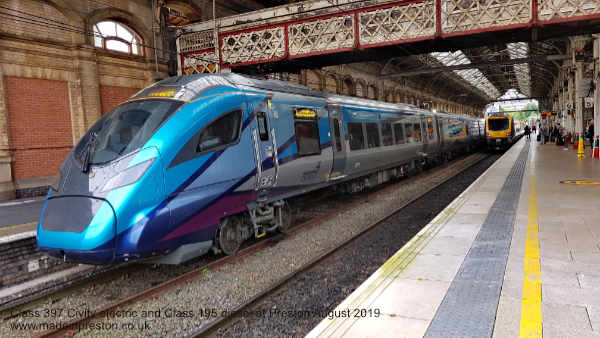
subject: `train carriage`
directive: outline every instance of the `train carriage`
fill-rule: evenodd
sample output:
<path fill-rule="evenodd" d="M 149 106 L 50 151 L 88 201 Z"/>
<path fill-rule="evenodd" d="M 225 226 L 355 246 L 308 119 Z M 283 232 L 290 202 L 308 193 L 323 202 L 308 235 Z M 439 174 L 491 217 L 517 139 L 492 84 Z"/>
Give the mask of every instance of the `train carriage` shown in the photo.
<path fill-rule="evenodd" d="M 59 179 L 48 193 L 38 225 L 38 247 L 52 255 L 79 262 L 107 264 L 137 259 L 178 264 L 211 250 L 233 254 L 243 241 L 251 237 L 261 237 L 269 231 L 286 231 L 291 223 L 291 214 L 286 199 L 329 185 L 350 192 L 358 191 L 417 170 L 424 164 L 438 162 L 449 154 L 465 151 L 476 145 L 479 139 L 470 126 L 479 120 L 447 114 L 438 114 L 409 105 L 393 104 L 315 92 L 303 86 L 277 81 L 258 80 L 234 74 L 218 75 L 191 75 L 166 79 L 143 90 L 102 117 L 85 135 L 68 156 L 61 168 Z"/>

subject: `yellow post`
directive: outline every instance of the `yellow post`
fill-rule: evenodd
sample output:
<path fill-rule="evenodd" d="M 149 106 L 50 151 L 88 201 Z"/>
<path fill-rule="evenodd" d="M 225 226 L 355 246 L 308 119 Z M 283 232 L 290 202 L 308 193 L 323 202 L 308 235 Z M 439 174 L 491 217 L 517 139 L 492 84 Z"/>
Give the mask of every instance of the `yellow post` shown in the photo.
<path fill-rule="evenodd" d="M 577 157 L 578 159 L 585 158 L 584 146 L 583 139 L 584 139 L 581 135 L 578 139 L 578 148 Z"/>

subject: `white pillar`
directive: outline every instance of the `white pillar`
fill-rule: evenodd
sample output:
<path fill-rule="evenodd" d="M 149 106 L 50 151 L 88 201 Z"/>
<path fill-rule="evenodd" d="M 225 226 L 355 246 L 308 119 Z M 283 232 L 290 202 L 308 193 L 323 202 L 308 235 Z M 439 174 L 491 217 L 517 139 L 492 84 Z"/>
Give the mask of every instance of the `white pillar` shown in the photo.
<path fill-rule="evenodd" d="M 569 67 L 567 70 L 568 86 L 567 103 L 566 107 L 570 107 L 568 111 L 572 112 L 574 108 L 574 89 L 575 91 L 574 84 L 574 77 L 571 72 L 572 67 L 574 62 L 570 59 L 568 63 Z M 573 115 L 568 115 L 567 120 L 568 127 L 570 132 L 575 136 L 575 126 L 574 119 Z"/>
<path fill-rule="evenodd" d="M 568 67 L 563 66 L 561 70 L 562 74 L 561 79 L 563 88 L 563 92 L 561 94 L 562 101 L 562 105 L 561 108 L 564 114 L 563 115 L 563 121 L 565 128 L 566 132 L 570 132 L 569 119 L 569 117 L 567 107 L 569 96 L 569 88 L 568 71 Z M 567 83 L 566 87 L 564 84 L 565 80 Z"/>
<path fill-rule="evenodd" d="M 560 115 L 562 119 L 561 123 L 565 128 L 564 119 L 565 114 L 564 103 L 564 70 L 561 68 L 559 71 L 559 76 L 557 77 L 558 99 L 558 109 L 557 111 L 559 115 Z"/>
<path fill-rule="evenodd" d="M 575 132 L 580 138 L 583 134 L 583 130 L 584 126 L 583 119 L 583 103 L 580 91 L 582 76 L 583 78 L 583 61 L 576 62 L 575 58 L 576 54 L 576 50 L 580 50 L 584 49 L 585 44 L 587 40 L 585 37 L 578 36 L 571 39 L 572 43 L 571 45 L 572 57 L 572 61 L 575 66 L 575 84 L 574 88 L 575 110 Z"/>
<path fill-rule="evenodd" d="M 594 48 L 594 52 L 595 72 L 594 77 L 596 85 L 594 92 L 594 132 L 595 134 L 594 139 L 600 135 L 600 85 L 597 80 L 600 75 L 600 38 L 595 38 L 593 46 Z"/>

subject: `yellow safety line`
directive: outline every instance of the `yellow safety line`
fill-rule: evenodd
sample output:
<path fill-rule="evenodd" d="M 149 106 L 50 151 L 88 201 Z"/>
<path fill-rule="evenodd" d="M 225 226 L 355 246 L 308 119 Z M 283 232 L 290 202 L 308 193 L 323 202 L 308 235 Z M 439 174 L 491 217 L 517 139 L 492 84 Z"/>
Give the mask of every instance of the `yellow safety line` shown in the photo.
<path fill-rule="evenodd" d="M 0 231 L 2 231 L 14 229 L 16 228 L 28 226 L 37 224 L 37 222 L 28 222 L 30 223 L 26 223 L 17 225 L 2 227 L 0 227 Z"/>
<path fill-rule="evenodd" d="M 529 203 L 524 263 L 524 276 L 522 294 L 522 301 L 520 327 L 520 337 L 542 337 L 542 322 L 541 299 L 541 276 L 539 243 L 538 208 L 535 177 L 532 173 L 531 178 L 531 186 L 529 199 Z"/>
<path fill-rule="evenodd" d="M 596 181 L 575 180 L 566 180 L 564 181 L 560 181 L 560 183 L 565 184 L 584 185 L 600 185 L 600 182 Z"/>

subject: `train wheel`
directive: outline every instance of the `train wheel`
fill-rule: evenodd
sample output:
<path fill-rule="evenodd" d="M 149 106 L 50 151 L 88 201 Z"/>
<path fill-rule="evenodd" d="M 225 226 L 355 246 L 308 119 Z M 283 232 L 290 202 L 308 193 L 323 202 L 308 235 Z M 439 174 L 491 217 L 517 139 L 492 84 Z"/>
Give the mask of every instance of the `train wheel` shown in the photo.
<path fill-rule="evenodd" d="M 278 229 L 281 233 L 288 234 L 293 224 L 293 216 L 291 208 L 288 203 L 283 202 L 283 206 L 277 207 L 275 217 L 276 215 L 276 221 L 278 224 Z"/>
<path fill-rule="evenodd" d="M 217 241 L 220 248 L 226 255 L 231 255 L 237 252 L 242 243 L 241 228 L 242 224 L 240 218 L 236 216 L 224 218 L 220 223 L 217 235 Z"/>

